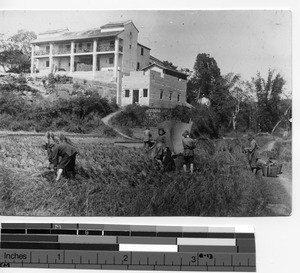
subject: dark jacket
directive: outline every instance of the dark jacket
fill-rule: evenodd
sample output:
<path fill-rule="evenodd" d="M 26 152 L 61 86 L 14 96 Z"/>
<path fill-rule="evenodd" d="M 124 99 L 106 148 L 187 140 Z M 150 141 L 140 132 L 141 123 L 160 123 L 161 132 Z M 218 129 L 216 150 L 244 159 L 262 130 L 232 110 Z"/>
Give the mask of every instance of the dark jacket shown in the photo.
<path fill-rule="evenodd" d="M 55 145 L 55 146 L 52 153 L 52 161 L 55 168 L 58 164 L 58 160 L 60 156 L 62 157 L 66 157 L 66 156 L 70 157 L 77 153 L 76 149 L 72 145 L 65 143 L 60 143 L 62 144 Z"/>

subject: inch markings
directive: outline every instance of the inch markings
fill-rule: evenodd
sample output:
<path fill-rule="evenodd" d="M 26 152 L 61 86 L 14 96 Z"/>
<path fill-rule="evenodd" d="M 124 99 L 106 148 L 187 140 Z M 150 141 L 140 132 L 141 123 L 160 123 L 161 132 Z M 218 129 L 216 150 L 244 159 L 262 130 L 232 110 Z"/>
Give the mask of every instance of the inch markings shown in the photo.
<path fill-rule="evenodd" d="M 2 223 L 0 231 L 0 267 L 33 268 L 60 268 L 116 270 L 134 270 L 139 271 L 148 270 L 158 271 L 229 271 L 256 272 L 255 236 L 253 228 L 215 227 L 205 227 L 157 226 L 102 224 L 50 223 Z"/>

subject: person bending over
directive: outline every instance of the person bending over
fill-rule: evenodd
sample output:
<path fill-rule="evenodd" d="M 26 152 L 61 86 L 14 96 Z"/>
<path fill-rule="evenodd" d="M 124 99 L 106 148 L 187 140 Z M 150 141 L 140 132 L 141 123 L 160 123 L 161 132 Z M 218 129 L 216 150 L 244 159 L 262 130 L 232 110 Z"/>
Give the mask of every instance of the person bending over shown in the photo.
<path fill-rule="evenodd" d="M 57 168 L 57 174 L 56 181 L 60 181 L 59 180 L 63 172 L 63 170 L 65 170 L 67 178 L 71 177 L 74 178 L 75 176 L 75 165 L 77 152 L 74 146 L 71 141 L 68 140 L 63 134 L 59 134 L 59 144 L 55 145 L 52 155 L 53 157 L 53 162 L 54 168 Z M 59 160 L 59 157 L 61 157 L 61 160 Z"/>

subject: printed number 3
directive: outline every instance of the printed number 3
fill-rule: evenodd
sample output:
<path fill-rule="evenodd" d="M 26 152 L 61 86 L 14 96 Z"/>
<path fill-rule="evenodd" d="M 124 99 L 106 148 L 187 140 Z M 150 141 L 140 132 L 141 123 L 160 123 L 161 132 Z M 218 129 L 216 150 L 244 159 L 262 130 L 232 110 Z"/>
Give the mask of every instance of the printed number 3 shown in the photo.
<path fill-rule="evenodd" d="M 196 262 L 196 256 L 192 256 L 192 258 L 191 262 L 194 263 Z"/>

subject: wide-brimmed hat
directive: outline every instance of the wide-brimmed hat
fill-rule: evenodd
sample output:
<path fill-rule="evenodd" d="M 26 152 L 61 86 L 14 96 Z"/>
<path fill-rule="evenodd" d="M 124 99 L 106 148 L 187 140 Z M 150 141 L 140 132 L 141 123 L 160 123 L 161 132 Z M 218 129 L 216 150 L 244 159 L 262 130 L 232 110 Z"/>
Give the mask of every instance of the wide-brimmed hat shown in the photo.
<path fill-rule="evenodd" d="M 250 134 L 248 134 L 248 140 L 255 138 L 254 137 L 254 135 Z"/>
<path fill-rule="evenodd" d="M 189 134 L 188 130 L 185 130 L 182 135 L 183 137 L 187 137 Z"/>
<path fill-rule="evenodd" d="M 161 131 L 162 131 L 163 135 L 164 134 L 166 133 L 164 129 L 162 128 L 158 128 L 158 132 Z"/>

